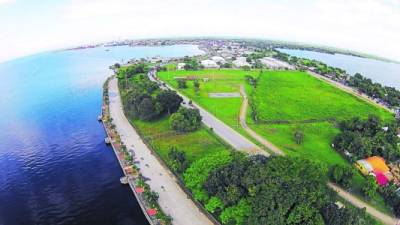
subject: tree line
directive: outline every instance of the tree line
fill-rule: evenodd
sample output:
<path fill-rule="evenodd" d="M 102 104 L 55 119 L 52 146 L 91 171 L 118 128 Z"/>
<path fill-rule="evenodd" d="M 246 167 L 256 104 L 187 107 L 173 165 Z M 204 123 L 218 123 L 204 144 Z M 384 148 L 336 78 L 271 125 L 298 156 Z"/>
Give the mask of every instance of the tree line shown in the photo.
<path fill-rule="evenodd" d="M 355 118 L 343 121 L 338 124 L 338 126 L 341 131 L 334 139 L 333 144 L 335 149 L 351 162 L 371 156 L 380 156 L 389 161 L 396 161 L 400 159 L 400 149 L 397 143 L 400 143 L 400 139 L 397 135 L 398 129 L 400 128 L 397 122 L 385 124 L 377 116 L 371 115 L 365 121 L 359 118 Z"/>
<path fill-rule="evenodd" d="M 330 75 L 332 79 L 345 83 L 345 84 L 356 88 L 360 91 L 373 98 L 377 98 L 384 102 L 390 107 L 400 107 L 400 92 L 393 87 L 384 86 L 378 83 L 372 81 L 371 79 L 364 77 L 359 73 L 357 73 L 353 76 L 347 75 L 345 70 L 329 66 L 326 64 L 316 60 L 313 60 L 292 56 L 288 54 L 276 51 L 276 55 L 273 56 L 276 58 L 285 61 L 291 64 L 296 66 L 302 70 L 313 68 L 313 70 L 319 74 L 324 75 Z"/>
<path fill-rule="evenodd" d="M 371 219 L 365 214 L 365 210 L 355 208 L 351 206 L 341 207 L 336 204 L 337 198 L 336 193 L 327 187 L 326 169 L 319 164 L 302 158 L 286 157 L 265 157 L 260 155 L 250 156 L 235 152 L 220 152 L 205 157 L 193 162 L 183 174 L 185 184 L 192 192 L 195 198 L 204 204 L 206 209 L 224 224 L 268 225 L 291 224 L 361 224 L 372 224 Z"/>

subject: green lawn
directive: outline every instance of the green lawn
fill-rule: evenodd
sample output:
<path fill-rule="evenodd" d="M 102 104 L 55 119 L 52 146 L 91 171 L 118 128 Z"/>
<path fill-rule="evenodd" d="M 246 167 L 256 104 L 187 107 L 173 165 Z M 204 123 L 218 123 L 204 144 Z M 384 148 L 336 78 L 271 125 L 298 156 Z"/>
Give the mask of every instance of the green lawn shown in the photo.
<path fill-rule="evenodd" d="M 288 71 L 266 71 L 262 73 L 255 90 L 245 82 L 245 75 L 256 77 L 260 76 L 260 71 L 226 70 L 202 70 L 200 71 L 175 71 L 159 72 L 158 77 L 175 88 L 177 88 L 175 77 L 184 77 L 188 76 L 197 77 L 200 81 L 200 91 L 196 94 L 193 87 L 193 81 L 187 81 L 188 88 L 178 90 L 182 93 L 242 134 L 248 137 L 244 130 L 240 128 L 238 118 L 241 102 L 241 98 L 211 98 L 207 95 L 212 92 L 238 92 L 240 85 L 245 85 L 247 94 L 254 95 L 250 99 L 257 109 L 259 118 L 266 121 L 278 121 L 286 123 L 255 123 L 250 116 L 252 112 L 248 111 L 247 122 L 252 129 L 282 149 L 288 155 L 300 155 L 320 162 L 328 167 L 335 164 L 350 165 L 331 146 L 332 140 L 339 131 L 333 121 L 351 118 L 357 116 L 365 118 L 370 114 L 375 114 L 388 121 L 394 117 L 388 112 L 307 74 L 302 72 Z M 355 193 L 359 192 L 365 181 L 361 175 L 357 174 L 354 178 L 355 187 L 352 189 Z M 369 202 L 385 212 L 389 211 L 379 196 Z M 293 135 L 296 130 L 301 130 L 304 134 L 304 141 L 300 145 L 296 144 Z M 206 83 L 201 78 L 210 78 Z"/>
<path fill-rule="evenodd" d="M 136 128 L 138 128 L 142 136 L 148 141 L 163 160 L 169 163 L 168 154 L 170 148 L 174 146 L 186 153 L 187 159 L 191 162 L 208 154 L 220 151 L 229 151 L 227 146 L 205 128 L 203 127 L 196 131 L 187 133 L 179 134 L 172 131 L 169 126 L 169 122 L 167 116 L 157 121 L 148 122 L 137 120 L 132 121 Z"/>
<path fill-rule="evenodd" d="M 200 83 L 200 89 L 199 93 L 195 93 L 193 86 L 193 81 L 187 81 L 188 88 L 184 89 L 179 89 L 180 92 L 191 99 L 198 104 L 206 109 L 224 122 L 237 130 L 239 129 L 238 117 L 242 100 L 241 98 L 212 98 L 208 96 L 209 93 L 224 92 L 239 92 L 240 86 L 245 83 L 244 76 L 249 75 L 254 77 L 258 76 L 260 72 L 255 70 L 254 71 L 232 70 L 201 70 L 199 71 L 177 71 L 159 72 L 158 75 L 160 79 L 166 82 L 173 87 L 177 89 L 177 82 L 175 77 L 185 77 L 189 76 L 193 77 L 197 77 Z M 202 78 L 208 78 L 209 80 L 205 83 Z"/>
<path fill-rule="evenodd" d="M 383 119 L 388 119 L 393 116 L 383 109 L 367 103 L 363 100 L 355 97 L 325 82 L 315 78 L 304 72 L 288 71 L 267 71 L 260 76 L 257 87 L 254 91 L 253 96 L 253 102 L 256 106 L 259 119 L 263 121 L 273 122 L 282 120 L 285 121 L 305 121 L 310 120 L 323 121 L 332 119 L 337 120 L 348 119 L 355 116 L 359 116 L 365 118 L 370 114 L 378 115 Z"/>

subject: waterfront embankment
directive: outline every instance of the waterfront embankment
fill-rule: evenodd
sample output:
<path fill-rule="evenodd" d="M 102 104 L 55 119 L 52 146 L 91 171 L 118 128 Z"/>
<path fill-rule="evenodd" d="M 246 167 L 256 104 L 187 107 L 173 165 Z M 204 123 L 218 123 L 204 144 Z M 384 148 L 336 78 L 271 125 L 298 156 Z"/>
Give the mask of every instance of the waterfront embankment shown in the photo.
<path fill-rule="evenodd" d="M 190 199 L 181 187 L 179 186 L 175 177 L 157 158 L 145 144 L 139 135 L 129 122 L 124 113 L 118 87 L 118 82 L 117 78 L 113 78 L 108 82 L 109 111 L 110 119 L 115 127 L 115 131 L 119 134 L 121 141 L 129 149 L 128 151 L 131 155 L 135 164 L 140 171 L 141 176 L 145 179 L 150 189 L 159 194 L 158 203 L 161 209 L 172 218 L 173 224 L 182 225 L 192 224 L 197 225 L 211 225 L 213 224 L 206 215 L 204 215 Z"/>

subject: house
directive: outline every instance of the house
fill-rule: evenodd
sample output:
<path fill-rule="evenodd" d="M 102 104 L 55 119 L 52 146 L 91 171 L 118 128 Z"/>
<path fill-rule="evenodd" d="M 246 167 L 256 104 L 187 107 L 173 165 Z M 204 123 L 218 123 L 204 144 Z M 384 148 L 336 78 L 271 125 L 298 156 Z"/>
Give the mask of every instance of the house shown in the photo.
<path fill-rule="evenodd" d="M 201 61 L 201 65 L 205 68 L 219 68 L 219 66 L 215 61 L 211 60 L 210 60 L 206 59 L 208 60 L 203 60 Z"/>
<path fill-rule="evenodd" d="M 364 159 L 356 161 L 355 165 L 360 171 L 363 175 L 371 175 L 375 177 L 377 182 L 380 186 L 382 186 L 386 185 L 389 181 L 393 179 L 393 176 L 389 168 L 386 164 L 384 159 L 381 157 L 377 156 L 373 156 L 366 159 Z"/>
<path fill-rule="evenodd" d="M 177 70 L 184 70 L 184 68 L 186 64 L 184 63 L 178 63 L 177 66 Z"/>
<path fill-rule="evenodd" d="M 214 56 L 210 58 L 212 59 L 210 60 L 212 60 L 218 64 L 224 64 L 226 62 L 224 58 L 219 56 Z"/>
<path fill-rule="evenodd" d="M 246 66 L 252 67 L 251 66 L 251 65 L 247 62 L 245 57 L 239 57 L 231 63 L 233 63 L 233 64 L 236 68 L 240 68 Z"/>

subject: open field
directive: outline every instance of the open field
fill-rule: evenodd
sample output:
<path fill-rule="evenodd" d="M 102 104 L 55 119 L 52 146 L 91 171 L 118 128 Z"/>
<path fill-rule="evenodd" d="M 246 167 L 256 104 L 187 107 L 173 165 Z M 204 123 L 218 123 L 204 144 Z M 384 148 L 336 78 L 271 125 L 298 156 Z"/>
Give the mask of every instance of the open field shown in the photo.
<path fill-rule="evenodd" d="M 196 77 L 200 82 L 200 91 L 196 94 L 193 87 L 193 81 L 187 80 L 187 89 L 179 89 L 180 92 L 190 98 L 236 130 L 245 135 L 247 134 L 239 125 L 238 117 L 242 100 L 238 98 L 210 98 L 207 93 L 224 92 L 238 92 L 241 85 L 244 85 L 247 93 L 254 96 L 249 100 L 253 103 L 258 111 L 259 118 L 272 121 L 276 120 L 282 123 L 255 123 L 250 116 L 252 112 L 247 112 L 247 124 L 255 131 L 290 155 L 303 156 L 318 161 L 328 167 L 335 164 L 348 165 L 347 161 L 340 156 L 331 146 L 332 140 L 339 131 L 335 126 L 334 121 L 351 118 L 357 116 L 365 118 L 370 114 L 374 114 L 388 121 L 394 117 L 388 112 L 347 93 L 323 81 L 317 79 L 305 73 L 290 71 L 267 71 L 263 72 L 255 90 L 244 80 L 245 75 L 250 75 L 256 78 L 260 75 L 260 71 L 222 70 L 203 70 L 201 71 L 171 71 L 158 73 L 159 78 L 177 89 L 177 83 L 174 77 Z M 354 178 L 354 193 L 360 193 L 360 189 L 366 181 L 361 175 L 357 174 Z M 369 202 L 381 210 L 387 212 L 391 211 L 385 206 L 382 197 L 378 196 Z M 304 133 L 304 140 L 301 144 L 297 144 L 294 139 L 294 133 L 297 129 Z M 202 78 L 210 78 L 207 82 L 202 81 Z"/>
<path fill-rule="evenodd" d="M 317 79 L 304 72 L 273 71 L 269 71 L 262 74 L 258 80 L 257 88 L 252 92 L 252 99 L 257 109 L 258 119 L 262 121 L 272 122 L 286 121 L 290 122 L 340 120 L 347 119 L 355 116 L 359 116 L 365 119 L 370 114 L 378 115 L 383 119 L 388 119 L 392 117 L 391 114 L 380 108 L 378 108 L 335 87 L 323 81 Z"/>
<path fill-rule="evenodd" d="M 172 131 L 169 126 L 169 122 L 167 116 L 157 121 L 148 122 L 137 120 L 131 122 L 139 129 L 142 135 L 148 141 L 163 160 L 169 163 L 168 154 L 171 147 L 175 147 L 185 152 L 188 160 L 191 162 L 197 159 L 201 158 L 210 153 L 213 153 L 221 151 L 228 151 L 228 147 L 219 140 L 205 128 L 201 128 L 198 130 L 193 132 L 178 134 Z"/>
<path fill-rule="evenodd" d="M 199 71 L 177 71 L 159 72 L 158 75 L 160 79 L 166 82 L 174 88 L 178 89 L 178 85 L 175 77 L 196 77 L 200 83 L 200 89 L 199 93 L 195 93 L 193 85 L 193 81 L 187 81 L 187 89 L 179 89 L 179 91 L 206 109 L 231 127 L 240 132 L 238 117 L 242 100 L 241 98 L 213 98 L 209 97 L 209 93 L 219 93 L 240 92 L 240 85 L 245 84 L 245 76 L 249 75 L 256 78 L 260 72 L 255 70 L 251 71 L 235 70 L 201 70 Z M 246 89 L 250 90 L 250 86 L 246 84 Z M 201 79 L 208 78 L 209 80 L 205 82 Z"/>

